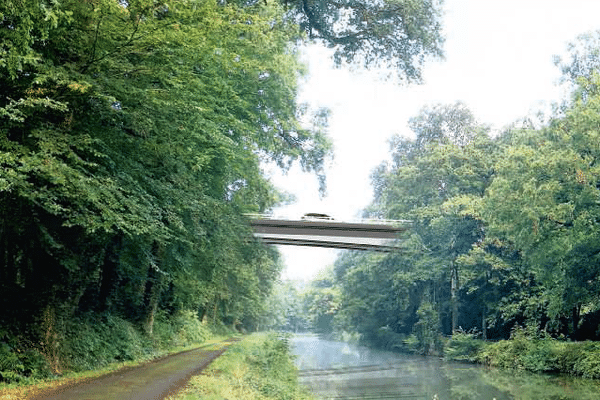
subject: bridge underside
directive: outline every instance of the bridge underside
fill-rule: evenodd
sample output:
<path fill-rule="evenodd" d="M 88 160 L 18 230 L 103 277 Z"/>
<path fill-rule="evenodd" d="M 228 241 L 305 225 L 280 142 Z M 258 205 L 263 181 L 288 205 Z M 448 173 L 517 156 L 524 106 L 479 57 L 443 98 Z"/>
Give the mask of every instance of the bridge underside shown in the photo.
<path fill-rule="evenodd" d="M 408 228 L 404 227 L 369 223 L 344 223 L 335 221 L 305 220 L 283 220 L 257 219 L 250 222 L 254 230 L 254 236 L 267 244 L 300 246 L 357 250 L 393 251 L 399 248 L 398 234 Z"/>
<path fill-rule="evenodd" d="M 254 236 L 260 238 L 263 243 L 277 245 L 287 245 L 341 249 L 356 250 L 392 251 L 398 247 L 394 240 L 386 239 L 367 239 L 340 237 L 308 236 L 281 235 L 277 237 L 264 236 L 256 233 Z"/>

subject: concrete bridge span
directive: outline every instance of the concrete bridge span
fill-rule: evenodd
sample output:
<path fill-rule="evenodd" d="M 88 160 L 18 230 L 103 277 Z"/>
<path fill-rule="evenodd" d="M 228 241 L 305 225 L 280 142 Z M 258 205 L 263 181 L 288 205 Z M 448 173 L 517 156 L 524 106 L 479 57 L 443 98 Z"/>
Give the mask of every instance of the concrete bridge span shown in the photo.
<path fill-rule="evenodd" d="M 393 251 L 399 248 L 399 234 L 409 229 L 410 221 L 375 221 L 371 220 L 356 222 L 344 222 L 322 218 L 312 218 L 296 220 L 275 219 L 260 217 L 255 217 L 250 219 L 255 236 L 266 244 L 304 246 L 359 250 Z"/>

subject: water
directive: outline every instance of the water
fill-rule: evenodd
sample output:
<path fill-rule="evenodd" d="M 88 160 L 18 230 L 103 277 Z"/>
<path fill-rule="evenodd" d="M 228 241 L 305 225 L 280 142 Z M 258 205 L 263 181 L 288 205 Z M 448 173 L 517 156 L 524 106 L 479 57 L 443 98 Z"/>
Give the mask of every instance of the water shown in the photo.
<path fill-rule="evenodd" d="M 481 366 L 452 362 L 447 362 L 435 357 L 423 357 L 376 350 L 341 342 L 324 340 L 314 335 L 296 335 L 292 340 L 292 350 L 297 357 L 296 362 L 300 371 L 300 381 L 318 397 L 324 399 L 409 399 L 438 400 L 572 400 L 600 400 L 600 382 L 589 380 L 558 376 L 531 374 L 520 371 L 503 371 L 487 369 Z"/>

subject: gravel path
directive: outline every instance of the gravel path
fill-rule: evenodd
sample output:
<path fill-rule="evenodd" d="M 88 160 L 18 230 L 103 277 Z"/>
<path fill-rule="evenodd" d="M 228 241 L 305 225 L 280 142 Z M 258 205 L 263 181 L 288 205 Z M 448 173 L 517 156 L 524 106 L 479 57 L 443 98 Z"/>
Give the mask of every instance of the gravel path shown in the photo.
<path fill-rule="evenodd" d="M 222 354 L 235 339 L 230 339 L 221 343 L 168 356 L 137 367 L 129 368 L 80 383 L 65 386 L 35 395 L 31 400 L 144 400 L 164 399 L 167 395 L 172 395 L 189 381 L 192 376 L 196 375 L 209 365 L 215 358 Z"/>

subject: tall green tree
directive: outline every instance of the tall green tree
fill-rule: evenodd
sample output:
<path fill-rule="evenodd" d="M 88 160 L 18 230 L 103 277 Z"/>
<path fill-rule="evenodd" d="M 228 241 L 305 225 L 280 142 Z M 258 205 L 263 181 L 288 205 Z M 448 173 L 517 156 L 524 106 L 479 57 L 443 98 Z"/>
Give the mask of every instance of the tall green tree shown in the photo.
<path fill-rule="evenodd" d="M 278 195 L 259 169 L 262 160 L 271 160 L 285 168 L 298 160 L 304 169 L 322 176 L 324 161 L 331 152 L 322 124 L 306 128 L 299 123 L 303 110 L 296 101 L 298 79 L 304 71 L 297 58 L 298 27 L 286 18 L 282 6 L 261 4 L 242 8 L 209 0 L 160 2 L 145 0 L 122 2 L 114 0 L 48 2 L 36 0 L 28 2 L 5 2 L 0 5 L 1 34 L 0 69 L 0 277 L 2 321 L 34 324 L 42 317 L 44 307 L 52 307 L 63 318 L 92 311 L 115 312 L 140 323 L 151 333 L 157 311 L 175 312 L 183 308 L 201 311 L 233 324 L 239 321 L 253 323 L 279 269 L 274 257 L 250 239 L 251 231 L 242 213 L 271 208 Z M 10 305 L 14 297 L 24 299 L 19 305 Z"/>
<path fill-rule="evenodd" d="M 417 234 L 425 252 L 416 264 L 430 271 L 437 271 L 438 279 L 445 274 L 450 284 L 451 330 L 455 331 L 458 326 L 458 295 L 460 279 L 456 258 L 461 254 L 468 252 L 472 244 L 482 239 L 483 235 L 480 222 L 476 219 L 460 213 L 458 208 L 446 207 L 447 201 L 457 196 L 482 196 L 491 175 L 491 160 L 485 152 L 491 145 L 484 126 L 479 125 L 468 109 L 461 103 L 447 106 L 440 105 L 423 109 L 418 116 L 410 120 L 410 126 L 417 136 L 414 141 L 398 138 L 393 139 L 393 163 L 388 170 L 379 169 L 374 176 L 374 185 L 378 188 L 373 207 L 382 209 L 384 217 L 392 219 L 408 219 L 413 221 L 413 231 Z"/>
<path fill-rule="evenodd" d="M 598 231 L 596 224 L 598 213 L 597 164 L 593 161 L 597 156 L 594 151 L 596 135 L 597 96 L 589 96 L 585 103 L 577 102 L 573 109 L 569 110 L 565 119 L 556 120 L 548 127 L 538 132 L 526 131 L 513 133 L 510 145 L 497 165 L 496 176 L 488 191 L 484 204 L 485 217 L 493 233 L 515 244 L 522 253 L 528 267 L 543 285 L 542 301 L 547 304 L 549 317 L 556 323 L 561 317 L 568 317 L 572 320 L 571 333 L 577 339 L 581 314 L 595 311 L 599 291 L 598 280 L 599 273 L 596 260 L 600 252 L 597 245 Z"/>

